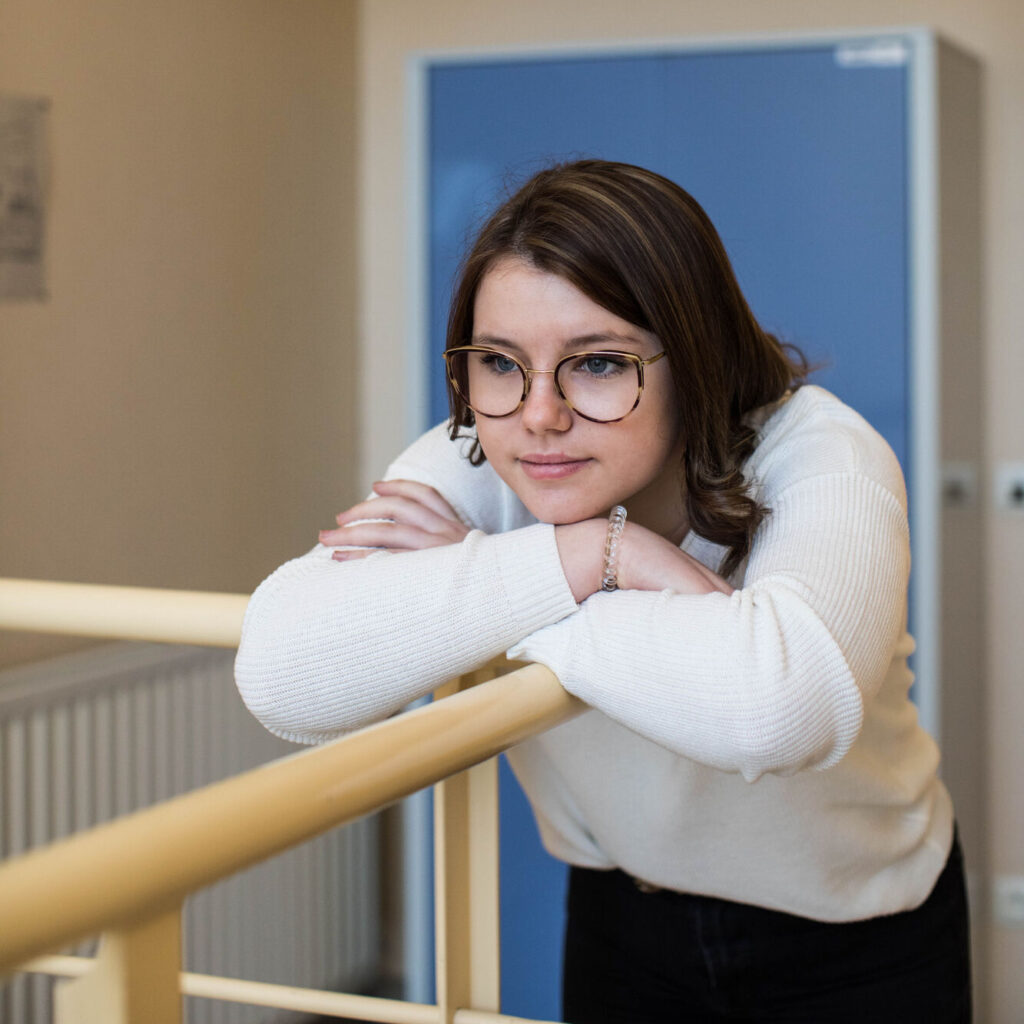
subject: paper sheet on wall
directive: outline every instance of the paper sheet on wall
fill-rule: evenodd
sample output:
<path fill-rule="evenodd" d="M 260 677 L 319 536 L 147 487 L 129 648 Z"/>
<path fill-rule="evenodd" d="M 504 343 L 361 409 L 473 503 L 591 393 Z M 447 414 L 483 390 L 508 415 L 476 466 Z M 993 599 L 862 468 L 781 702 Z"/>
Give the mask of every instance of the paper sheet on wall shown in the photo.
<path fill-rule="evenodd" d="M 0 96 L 0 300 L 45 299 L 47 295 L 45 275 L 45 224 L 49 179 L 48 128 L 49 100 L 40 98 Z"/>

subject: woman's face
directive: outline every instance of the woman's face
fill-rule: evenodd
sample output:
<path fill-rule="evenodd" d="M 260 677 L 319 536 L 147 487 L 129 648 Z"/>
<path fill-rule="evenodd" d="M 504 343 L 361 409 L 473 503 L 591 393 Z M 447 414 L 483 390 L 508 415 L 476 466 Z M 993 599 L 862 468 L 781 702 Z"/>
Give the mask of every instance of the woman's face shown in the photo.
<path fill-rule="evenodd" d="M 663 358 L 645 368 L 645 388 L 638 406 L 622 421 L 607 423 L 592 422 L 574 413 L 559 396 L 551 374 L 534 375 L 526 402 L 515 414 L 501 418 L 476 417 L 477 434 L 488 462 L 538 520 L 559 525 L 606 515 L 614 504 L 625 504 L 631 520 L 679 541 L 687 529 L 681 484 L 681 443 L 668 360 Z M 538 270 L 518 258 L 508 257 L 496 262 L 480 283 L 475 302 L 473 343 L 508 352 L 530 369 L 552 370 L 559 358 L 575 351 L 603 349 L 630 352 L 649 359 L 663 349 L 656 337 L 600 307 L 563 278 Z"/>

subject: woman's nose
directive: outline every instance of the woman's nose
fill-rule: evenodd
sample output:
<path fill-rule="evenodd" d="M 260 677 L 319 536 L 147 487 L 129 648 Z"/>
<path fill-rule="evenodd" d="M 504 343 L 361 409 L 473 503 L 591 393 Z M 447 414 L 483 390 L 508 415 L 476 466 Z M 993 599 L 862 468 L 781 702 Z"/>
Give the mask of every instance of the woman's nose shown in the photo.
<path fill-rule="evenodd" d="M 572 423 L 572 411 L 557 391 L 552 373 L 531 373 L 530 387 L 521 411 L 522 423 L 527 430 L 537 433 L 568 430 Z"/>

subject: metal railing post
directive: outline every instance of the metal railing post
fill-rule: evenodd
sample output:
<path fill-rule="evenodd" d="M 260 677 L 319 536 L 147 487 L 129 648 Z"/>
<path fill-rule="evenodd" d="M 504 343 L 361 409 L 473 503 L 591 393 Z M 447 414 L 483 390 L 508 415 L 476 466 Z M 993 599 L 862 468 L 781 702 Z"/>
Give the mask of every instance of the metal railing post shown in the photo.
<path fill-rule="evenodd" d="M 497 758 L 492 758 L 434 786 L 436 985 L 441 1024 L 452 1024 L 459 1008 L 497 1012 L 500 1007 L 499 864 L 498 833 Z M 438 698 L 495 677 L 494 670 L 484 669 L 458 679 L 437 692 Z"/>
<path fill-rule="evenodd" d="M 86 974 L 73 980 L 58 983 L 55 993 L 55 1024 L 182 1024 L 182 999 L 180 991 L 181 953 L 181 905 L 173 909 L 141 922 L 102 935 L 96 963 Z"/>

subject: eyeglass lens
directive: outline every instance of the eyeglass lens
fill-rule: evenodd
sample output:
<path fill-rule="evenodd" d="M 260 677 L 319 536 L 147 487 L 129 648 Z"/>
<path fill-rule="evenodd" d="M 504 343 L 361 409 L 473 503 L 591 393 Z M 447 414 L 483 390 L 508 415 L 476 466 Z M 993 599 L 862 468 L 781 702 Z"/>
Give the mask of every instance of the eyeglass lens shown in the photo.
<path fill-rule="evenodd" d="M 628 414 L 634 406 L 640 392 L 640 363 L 626 355 L 604 352 L 579 353 L 557 365 L 556 386 L 569 404 L 583 416 L 600 421 L 616 420 Z M 471 349 L 450 352 L 449 359 L 456 387 L 471 409 L 483 415 L 502 416 L 512 414 L 521 403 L 526 387 L 524 368 L 509 356 L 484 350 Z"/>

